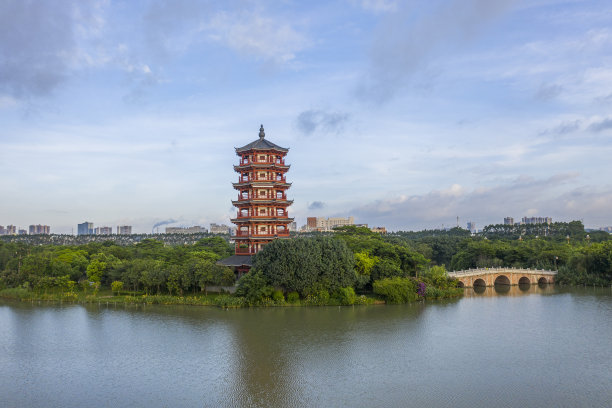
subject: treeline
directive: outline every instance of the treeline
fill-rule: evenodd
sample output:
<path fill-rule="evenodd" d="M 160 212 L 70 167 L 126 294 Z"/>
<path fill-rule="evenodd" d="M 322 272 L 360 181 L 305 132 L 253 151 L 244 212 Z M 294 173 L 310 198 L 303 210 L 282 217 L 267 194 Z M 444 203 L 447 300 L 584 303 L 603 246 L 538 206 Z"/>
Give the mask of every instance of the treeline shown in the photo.
<path fill-rule="evenodd" d="M 0 236 L 0 241 L 8 243 L 22 243 L 30 245 L 55 245 L 74 246 L 84 245 L 90 243 L 104 243 L 109 241 L 122 246 L 130 246 L 149 239 L 160 241 L 167 245 L 192 245 L 204 238 L 221 237 L 228 240 L 229 234 L 196 233 L 188 234 L 168 234 L 162 233 L 160 234 L 142 234 L 120 235 L 116 234 L 110 235 L 82 235 L 60 234 L 52 234 L 46 235 L 42 234 L 30 235 L 4 235 Z"/>
<path fill-rule="evenodd" d="M 121 246 L 112 241 L 74 246 L 34 246 L 21 243 L 0 243 L 0 287 L 21 288 L 44 292 L 55 289 L 72 292 L 75 284 L 81 285 L 83 290 L 97 291 L 100 287 L 111 287 L 112 282 L 120 282 L 123 288 L 148 293 L 164 293 L 180 295 L 189 292 L 204 290 L 210 285 L 233 285 L 235 280 L 233 271 L 229 268 L 216 265 L 216 261 L 231 254 L 232 248 L 222 237 L 203 238 L 193 245 L 169 246 L 160 241 L 148 239 L 131 246 Z"/>
<path fill-rule="evenodd" d="M 557 282 L 562 284 L 583 285 L 612 285 L 612 235 L 602 231 L 586 232 L 580 220 L 567 223 L 552 223 L 547 235 L 540 234 L 537 228 L 543 228 L 541 224 L 514 226 L 497 225 L 485 227 L 485 232 L 476 236 L 462 237 L 455 233 L 434 235 L 411 236 L 404 233 L 392 234 L 385 237 L 385 241 L 397 243 L 403 242 L 421 254 L 435 265 L 443 265 L 449 270 L 460 270 L 479 267 L 508 267 L 558 270 Z"/>
<path fill-rule="evenodd" d="M 228 305 L 301 303 L 306 304 L 351 304 L 372 302 L 379 298 L 393 303 L 425 298 L 438 298 L 456 295 L 455 282 L 447 278 L 446 271 L 496 266 L 558 270 L 557 282 L 565 284 L 612 285 L 612 244 L 609 234 L 587 235 L 579 221 L 558 226 L 556 236 L 520 235 L 518 239 L 472 236 L 459 230 L 381 235 L 363 227 L 343 227 L 332 233 L 274 241 L 253 257 L 253 269 L 238 281 L 237 296 L 224 299 Z M 217 261 L 233 254 L 233 249 L 226 239 L 219 236 L 203 238 L 192 244 L 170 245 L 151 239 L 125 246 L 112 241 L 87 243 L 82 245 L 30 245 L 20 242 L 0 242 L 0 289 L 13 288 L 32 294 L 60 293 L 97 295 L 98 289 L 141 296 L 190 296 L 195 304 L 209 286 L 231 286 L 237 282 L 232 269 L 217 265 Z"/>

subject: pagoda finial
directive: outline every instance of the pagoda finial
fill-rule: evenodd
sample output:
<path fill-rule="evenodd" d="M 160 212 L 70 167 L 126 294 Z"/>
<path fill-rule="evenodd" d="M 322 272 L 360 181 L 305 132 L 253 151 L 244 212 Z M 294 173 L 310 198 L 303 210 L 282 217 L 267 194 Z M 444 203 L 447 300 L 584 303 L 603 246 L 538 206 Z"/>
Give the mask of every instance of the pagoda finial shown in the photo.
<path fill-rule="evenodd" d="M 265 135 L 263 124 L 262 124 L 260 128 L 259 135 L 260 139 L 262 139 L 266 136 Z"/>

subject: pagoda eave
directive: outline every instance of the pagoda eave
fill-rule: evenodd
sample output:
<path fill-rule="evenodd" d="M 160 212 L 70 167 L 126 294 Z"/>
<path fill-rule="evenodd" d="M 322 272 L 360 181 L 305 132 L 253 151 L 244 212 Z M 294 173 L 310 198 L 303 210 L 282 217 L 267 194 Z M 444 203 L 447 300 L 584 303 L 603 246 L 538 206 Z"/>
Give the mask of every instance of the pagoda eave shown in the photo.
<path fill-rule="evenodd" d="M 248 236 L 243 236 L 237 235 L 231 236 L 231 240 L 232 239 L 236 241 L 241 241 L 256 240 L 260 241 L 263 240 L 282 239 L 286 239 L 290 238 L 290 234 L 275 234 L 273 235 L 268 235 L 258 236 L 254 235 Z"/>
<path fill-rule="evenodd" d="M 246 217 L 242 218 L 234 218 L 229 220 L 234 224 L 243 223 L 249 223 L 264 222 L 287 223 L 293 222 L 295 218 L 287 218 L 267 217 Z"/>
<path fill-rule="evenodd" d="M 273 163 L 248 163 L 250 164 L 238 165 L 234 165 L 234 170 L 238 172 L 239 171 L 241 171 L 253 169 L 276 168 L 280 170 L 285 170 L 285 171 L 289 170 L 290 166 L 291 165 L 284 165 Z"/>
<path fill-rule="evenodd" d="M 282 187 L 289 188 L 292 183 L 268 180 L 267 181 L 257 180 L 252 181 L 248 181 L 235 183 L 232 183 L 233 187 L 236 189 L 247 187 L 251 186 L 261 188 L 269 187 L 271 188 Z"/>
<path fill-rule="evenodd" d="M 232 201 L 232 203 L 236 208 L 242 205 L 259 204 L 264 205 L 269 204 L 273 204 L 281 206 L 288 206 L 292 205 L 294 200 L 269 199 L 260 200 L 258 199 L 249 199 L 247 200 L 242 200 Z"/>

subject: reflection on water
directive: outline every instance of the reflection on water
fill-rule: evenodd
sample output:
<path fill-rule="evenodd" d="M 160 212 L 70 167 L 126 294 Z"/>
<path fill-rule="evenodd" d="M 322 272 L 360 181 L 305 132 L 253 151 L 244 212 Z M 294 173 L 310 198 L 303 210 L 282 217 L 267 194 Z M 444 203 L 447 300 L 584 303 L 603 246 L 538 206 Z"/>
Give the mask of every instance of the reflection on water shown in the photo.
<path fill-rule="evenodd" d="M 290 407 L 337 406 L 368 407 L 376 406 L 419 407 L 607 406 L 612 397 L 612 376 L 610 372 L 612 325 L 612 290 L 528 285 L 466 288 L 464 298 L 408 304 L 362 307 L 262 308 L 231 310 L 204 307 L 160 306 L 50 305 L 0 301 L 0 406 L 42 407 L 119 406 Z"/>
<path fill-rule="evenodd" d="M 475 286 L 472 288 L 464 288 L 464 297 L 483 296 L 520 296 L 537 294 L 542 295 L 547 295 L 555 293 L 556 289 L 554 285 L 542 284 L 538 284 L 534 285 L 530 284 L 521 284 L 517 285 L 496 285 L 492 287 L 479 286 Z"/>

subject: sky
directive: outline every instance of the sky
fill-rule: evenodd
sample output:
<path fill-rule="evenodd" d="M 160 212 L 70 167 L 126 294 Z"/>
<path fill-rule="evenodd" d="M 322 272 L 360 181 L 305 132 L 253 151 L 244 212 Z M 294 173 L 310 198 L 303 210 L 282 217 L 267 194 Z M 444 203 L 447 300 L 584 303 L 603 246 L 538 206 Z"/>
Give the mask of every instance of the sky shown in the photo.
<path fill-rule="evenodd" d="M 355 222 L 397 230 L 435 229 L 473 221 L 479 227 L 503 222 L 503 217 L 550 216 L 555 221 L 582 220 L 587 227 L 612 226 L 612 5 L 609 1 L 415 0 L 262 1 L 148 0 L 56 1 L 0 0 L 0 225 L 50 224 L 52 233 L 75 233 L 77 224 L 88 220 L 96 226 L 134 225 L 133 232 L 148 233 L 157 222 L 174 221 L 167 226 L 227 224 L 236 213 L 230 202 L 238 196 L 231 183 L 238 178 L 232 167 L 238 160 L 234 149 L 256 140 L 262 123 L 268 140 L 289 149 L 290 214 L 302 226 L 308 216 L 337 217 L 355 216 Z"/>

